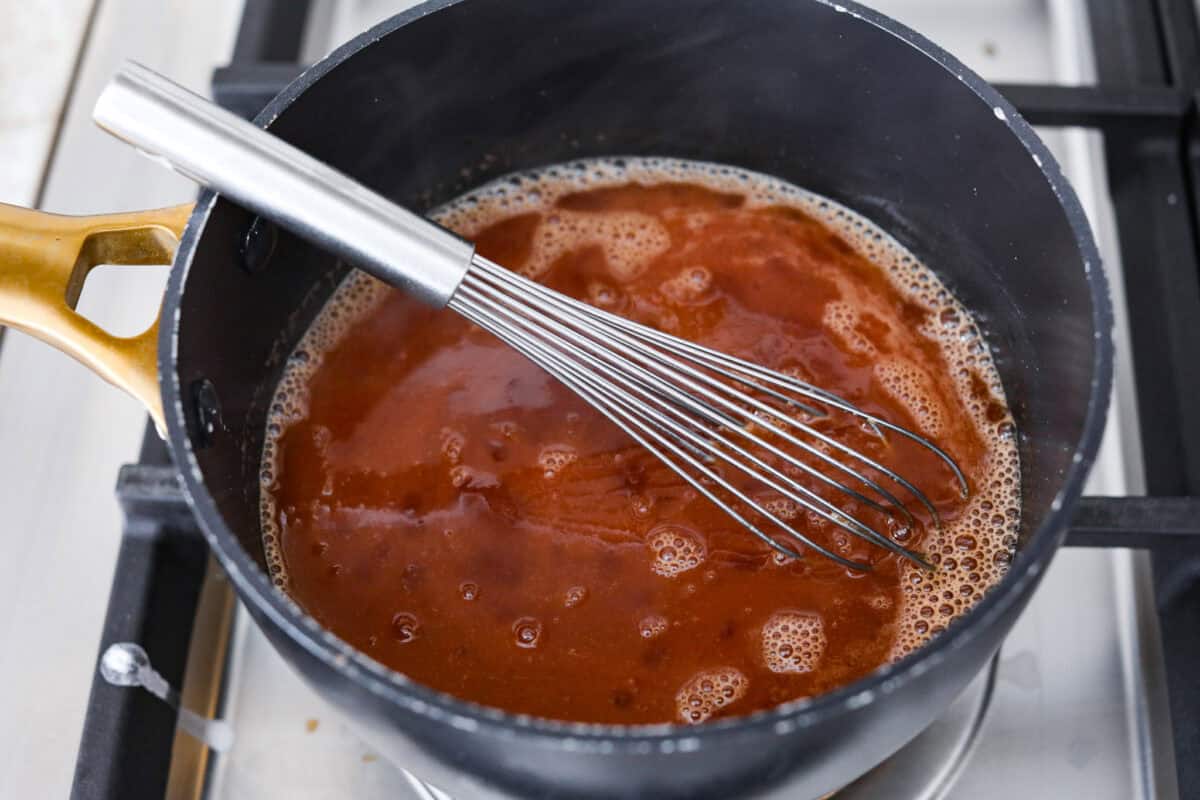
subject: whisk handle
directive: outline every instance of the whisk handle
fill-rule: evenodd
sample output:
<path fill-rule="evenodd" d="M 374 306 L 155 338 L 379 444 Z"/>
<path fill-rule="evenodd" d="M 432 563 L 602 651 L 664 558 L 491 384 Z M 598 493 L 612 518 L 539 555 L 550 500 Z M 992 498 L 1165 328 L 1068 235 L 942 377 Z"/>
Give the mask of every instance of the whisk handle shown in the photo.
<path fill-rule="evenodd" d="M 436 307 L 445 306 L 469 269 L 475 246 L 441 227 L 405 209 L 268 132 L 248 122 L 140 64 L 127 62 L 102 92 L 92 113 L 98 125 L 159 163 L 218 192 L 390 284 L 395 285 Z"/>

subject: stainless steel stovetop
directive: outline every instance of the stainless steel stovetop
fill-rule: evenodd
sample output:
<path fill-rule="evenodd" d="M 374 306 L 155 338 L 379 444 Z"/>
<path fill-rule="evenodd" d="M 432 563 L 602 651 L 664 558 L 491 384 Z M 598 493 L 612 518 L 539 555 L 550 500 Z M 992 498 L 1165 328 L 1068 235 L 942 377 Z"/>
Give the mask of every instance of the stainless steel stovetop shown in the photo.
<path fill-rule="evenodd" d="M 989 672 L 979 678 L 947 714 L 904 752 L 838 795 L 847 797 L 1008 798 L 1170 798 L 1179 796 L 1147 555 L 1136 550 L 1062 550 Z M 303 685 L 238 608 L 230 641 L 220 712 L 233 728 L 235 741 L 188 790 L 207 798 L 417 798 L 433 796 L 401 769 L 379 758 L 340 716 Z M 135 56 L 202 89 L 210 68 L 226 59 L 241 1 L 223 0 L 198 11 L 147 0 L 100 0 L 44 193 L 48 210 L 87 212 L 180 201 L 192 190 L 93 133 L 87 114 L 95 90 L 121 57 Z M 0 396 L 10 423 L 0 417 L 0 480 L 9 514 L 35 533 L 42 508 L 55 501 L 37 483 L 26 459 L 47 437 L 63 446 L 53 449 L 61 478 L 95 491 L 78 497 L 60 525 L 74 525 L 115 516 L 106 498 L 117 461 L 131 459 L 142 429 L 140 411 L 42 346 L 10 337 L 0 361 Z M 1094 67 L 1083 0 L 875 0 L 867 3 L 923 32 L 991 81 L 1072 84 L 1091 83 Z M 1058 128 L 1043 134 L 1079 193 L 1097 234 L 1117 309 L 1117 352 L 1130 353 L 1118 251 L 1099 133 Z M 1143 487 L 1131 370 L 1119 356 L 1107 434 L 1086 492 L 1101 495 L 1140 494 Z M 404 0 L 314 0 L 302 60 L 309 62 L 389 14 L 413 4 Z M 152 303 L 158 287 L 98 286 L 98 310 L 121 319 L 127 305 Z M 0 676 L 19 698 L 12 712 L 34 714 L 38 704 L 67 702 L 41 693 L 7 661 L 0 658 Z M 35 770 L 0 763 L 0 796 L 34 796 Z M 16 605 L 23 612 L 66 615 L 65 606 L 24 600 Z M 97 400 L 68 421 L 62 396 Z M 16 645 L 40 644 L 33 629 L 12 622 Z M 89 666 L 49 667 L 68 686 Z M 155 42 L 147 17 L 187 45 Z M 32 722 L 30 742 L 49 740 L 48 727 Z M 112 558 L 111 547 L 97 551 L 100 562 Z M 25 376 L 43 376 L 31 386 Z"/>

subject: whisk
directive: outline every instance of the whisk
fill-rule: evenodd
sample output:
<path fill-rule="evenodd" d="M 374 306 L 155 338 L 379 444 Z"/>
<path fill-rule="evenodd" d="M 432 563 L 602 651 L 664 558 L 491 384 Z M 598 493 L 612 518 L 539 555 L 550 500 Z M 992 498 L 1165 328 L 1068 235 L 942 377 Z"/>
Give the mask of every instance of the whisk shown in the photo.
<path fill-rule="evenodd" d="M 880 437 L 891 434 L 916 442 L 943 461 L 966 498 L 969 484 L 955 461 L 932 441 L 794 377 L 663 333 L 560 294 L 479 256 L 471 243 L 393 203 L 287 143 L 139 64 L 127 63 L 101 94 L 93 115 L 99 125 L 161 163 L 230 198 L 382 280 L 439 307 L 448 307 L 503 340 L 570 388 L 752 534 L 786 557 L 800 557 L 806 548 L 854 570 L 870 570 L 870 564 L 849 558 L 815 541 L 762 496 L 767 490 L 844 532 L 932 570 L 924 558 L 805 484 L 799 477 L 908 527 L 917 520 L 896 492 L 910 496 L 940 528 L 938 509 L 924 492 L 895 471 L 813 426 L 813 420 L 831 414 L 850 414 Z"/>

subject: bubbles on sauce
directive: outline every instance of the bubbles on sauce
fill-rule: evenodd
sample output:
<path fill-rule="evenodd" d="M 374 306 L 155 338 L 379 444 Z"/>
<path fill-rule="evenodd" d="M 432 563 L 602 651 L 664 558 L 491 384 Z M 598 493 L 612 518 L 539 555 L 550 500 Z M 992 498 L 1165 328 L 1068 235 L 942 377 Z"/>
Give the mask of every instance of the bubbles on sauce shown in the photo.
<path fill-rule="evenodd" d="M 455 465 L 460 464 L 462 450 L 465 443 L 465 437 L 461 432 L 448 428 L 443 428 L 440 435 L 441 445 L 441 453 L 448 463 Z"/>
<path fill-rule="evenodd" d="M 714 280 L 711 271 L 702 266 L 691 266 L 682 270 L 673 277 L 665 281 L 660 285 L 660 289 L 665 296 L 676 303 L 689 304 L 701 302 L 711 295 Z"/>
<path fill-rule="evenodd" d="M 637 517 L 649 517 L 654 509 L 654 501 L 652 497 L 641 493 L 635 493 L 630 498 L 630 507 L 633 513 Z"/>
<path fill-rule="evenodd" d="M 563 603 L 566 608 L 574 608 L 580 605 L 587 599 L 588 592 L 585 586 L 572 586 L 566 590 L 564 594 Z"/>
<path fill-rule="evenodd" d="M 768 668 L 773 672 L 782 674 L 811 672 L 816 668 L 825 651 L 827 641 L 822 618 L 818 614 L 796 611 L 779 611 L 772 615 L 762 628 L 761 635 L 762 656 Z"/>
<path fill-rule="evenodd" d="M 966 511 L 947 523 L 941 537 L 926 541 L 939 568 L 933 575 L 903 563 L 898 632 L 891 656 L 897 659 L 924 643 L 972 605 L 1010 564 L 1020 520 L 1017 432 L 1009 415 L 994 418 L 993 409 L 1005 407 L 1003 390 L 985 342 L 974 320 L 935 276 L 896 241 L 852 210 L 774 178 L 718 165 L 658 158 L 595 160 L 557 166 L 488 184 L 435 211 L 431 217 L 469 237 L 501 218 L 551 208 L 559 198 L 585 190 L 628 183 L 686 182 L 745 195 L 747 208 L 784 205 L 797 209 L 835 230 L 845 243 L 883 269 L 892 284 L 924 317 L 915 329 L 935 343 L 949 370 L 947 379 L 967 408 L 993 460 L 978 471 L 997 478 L 977 487 Z M 327 354 L 353 325 L 374 310 L 391 289 L 367 275 L 351 271 L 288 358 L 268 409 L 261 465 L 260 519 L 268 574 L 278 588 L 289 588 L 280 535 L 280 515 L 272 491 L 279 481 L 280 439 L 291 424 L 308 415 L 308 384 Z M 540 275 L 561 255 L 589 241 L 604 251 L 610 280 L 597 276 L 587 290 L 589 301 L 619 311 L 626 299 L 619 285 L 641 273 L 645 264 L 671 246 L 665 228 L 648 215 L 633 213 L 598 216 L 562 208 L 549 212 L 537 230 L 525 272 Z M 842 297 L 827 303 L 823 320 L 829 331 L 864 358 L 875 359 L 875 381 L 908 411 L 920 431 L 934 437 L 949 422 L 935 400 L 940 391 L 903 361 L 879 350 L 872 342 L 889 339 L 862 335 L 870 320 L 854 290 L 839 282 Z M 659 536 L 651 568 L 668 578 L 701 564 L 705 556 L 703 539 L 695 535 L 676 548 L 673 537 Z M 685 269 L 659 289 L 676 303 L 704 302 L 713 280 L 706 269 Z M 553 479 L 575 459 L 568 448 L 554 451 L 539 466 Z M 443 431 L 442 458 L 457 467 L 465 444 L 451 431 Z M 468 488 L 488 476 L 462 471 L 453 479 Z M 780 517 L 798 513 L 781 502 L 770 509 Z M 496 436 L 509 439 L 520 435 L 512 422 Z M 688 220 L 697 229 L 705 225 L 705 211 Z M 661 328 L 672 330 L 672 320 L 663 318 Z M 639 499 L 629 501 L 637 517 Z M 797 377 L 810 379 L 799 366 Z M 779 555 L 780 564 L 796 563 Z"/>
<path fill-rule="evenodd" d="M 860 317 L 860 308 L 844 300 L 833 300 L 826 303 L 822 320 L 825 327 L 840 338 L 850 351 L 868 357 L 876 356 L 878 352 L 875 344 L 859 329 Z"/>
<path fill-rule="evenodd" d="M 419 636 L 421 629 L 421 624 L 416 615 L 408 612 L 399 612 L 393 615 L 391 622 L 391 630 L 393 638 L 400 643 L 409 643 L 415 641 Z"/>
<path fill-rule="evenodd" d="M 944 434 L 946 426 L 946 413 L 931 384 L 931 378 L 919 368 L 909 362 L 896 359 L 884 359 L 877 362 L 874 367 L 875 378 L 886 391 L 903 406 L 918 423 L 923 434 L 936 439 Z"/>
<path fill-rule="evenodd" d="M 309 385 L 312 377 L 319 369 L 327 352 L 336 345 L 353 325 L 377 307 L 388 289 L 386 285 L 363 273 L 352 271 L 317 316 L 287 360 L 268 409 L 262 457 L 263 472 L 260 476 L 260 522 L 268 574 L 276 587 L 285 590 L 289 587 L 285 561 L 283 557 L 279 516 L 273 494 L 279 470 L 280 440 L 289 426 L 307 416 L 309 409 Z"/>
<path fill-rule="evenodd" d="M 775 496 L 759 501 L 760 505 L 769 513 L 784 521 L 791 521 L 800 517 L 802 509 L 798 503 L 787 498 Z M 790 560 L 788 556 L 777 552 L 781 559 Z"/>
<path fill-rule="evenodd" d="M 1015 533 L 1020 516 L 1019 483 L 1014 480 L 993 479 L 970 499 L 963 513 L 947 527 L 945 534 L 930 547 L 929 560 L 937 566 L 936 572 L 929 573 L 917 568 L 902 568 L 902 614 L 891 654 L 894 659 L 911 653 L 981 599 L 986 589 L 997 582 L 1008 569 L 1016 543 Z M 994 454 L 1000 463 L 993 468 L 1001 474 L 1016 475 L 1019 461 L 1014 446 Z"/>
<path fill-rule="evenodd" d="M 668 620 L 663 616 L 656 614 L 651 614 L 644 617 L 639 621 L 638 626 L 639 635 L 644 639 L 652 639 L 657 637 L 666 631 L 669 626 Z"/>
<path fill-rule="evenodd" d="M 670 245 L 669 235 L 663 226 L 650 215 L 637 212 L 608 213 L 600 215 L 558 208 L 547 213 L 535 233 L 530 256 L 521 271 L 528 277 L 536 277 L 544 273 L 564 254 L 582 247 L 593 246 L 603 251 L 610 273 L 616 280 L 627 281 L 637 276 L 648 261 L 667 250 Z M 538 205 L 545 208 L 544 199 Z"/>
<path fill-rule="evenodd" d="M 591 281 L 587 288 L 589 302 L 593 305 L 610 311 L 620 308 L 625 295 L 618 289 L 607 283 L 600 281 Z"/>
<path fill-rule="evenodd" d="M 454 488 L 462 490 L 475 490 L 495 488 L 500 485 L 500 480 L 496 475 L 488 471 L 474 468 L 462 464 L 458 464 L 449 470 L 450 483 Z"/>
<path fill-rule="evenodd" d="M 526 649 L 533 649 L 538 647 L 541 641 L 543 633 L 543 625 L 539 620 L 533 617 L 525 616 L 517 619 L 512 626 L 514 642 L 518 647 Z"/>
<path fill-rule="evenodd" d="M 682 685 L 676 695 L 676 716 L 679 721 L 690 724 L 699 724 L 709 719 L 717 712 L 735 703 L 745 695 L 749 687 L 749 680 L 743 673 L 731 666 L 703 671 L 695 675 Z"/>
<path fill-rule="evenodd" d="M 543 476 L 547 479 L 555 478 L 567 467 L 578 459 L 578 454 L 575 449 L 568 445 L 562 444 L 543 446 L 538 455 L 538 463 L 543 471 Z"/>
<path fill-rule="evenodd" d="M 697 567 L 706 559 L 706 549 L 702 540 L 698 534 L 683 526 L 667 524 L 654 527 L 644 540 L 652 555 L 651 569 L 656 573 L 665 577 L 674 577 Z"/>
<path fill-rule="evenodd" d="M 459 593 L 463 600 L 469 601 L 473 601 L 477 599 L 479 595 L 479 586 L 473 582 L 468 581 L 460 584 L 459 589 Z"/>

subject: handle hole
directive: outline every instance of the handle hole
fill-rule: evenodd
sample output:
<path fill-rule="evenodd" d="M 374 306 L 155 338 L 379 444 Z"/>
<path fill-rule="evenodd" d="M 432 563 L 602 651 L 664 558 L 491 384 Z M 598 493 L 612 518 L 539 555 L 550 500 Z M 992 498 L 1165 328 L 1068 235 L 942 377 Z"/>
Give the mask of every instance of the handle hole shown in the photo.
<path fill-rule="evenodd" d="M 153 268 L 132 268 L 128 266 L 101 264 L 91 269 L 86 276 L 75 308 L 76 312 L 112 335 L 120 337 L 136 336 L 147 330 L 157 317 L 169 273 L 168 265 L 157 265 Z"/>

